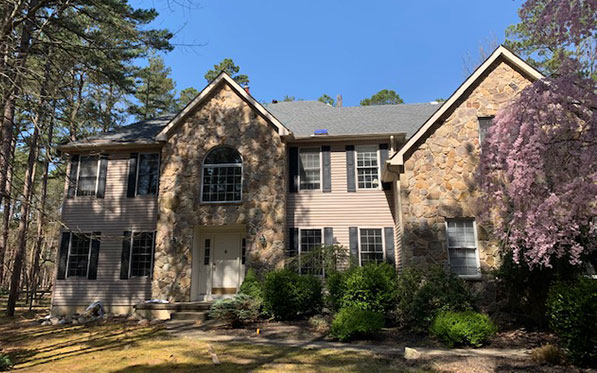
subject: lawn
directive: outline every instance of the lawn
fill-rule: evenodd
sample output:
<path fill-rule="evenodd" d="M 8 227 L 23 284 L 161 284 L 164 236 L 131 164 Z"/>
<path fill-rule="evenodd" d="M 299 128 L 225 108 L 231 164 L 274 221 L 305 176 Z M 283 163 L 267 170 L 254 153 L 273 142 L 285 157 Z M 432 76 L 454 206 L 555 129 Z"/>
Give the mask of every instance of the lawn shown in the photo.
<path fill-rule="evenodd" d="M 134 322 L 122 322 L 97 325 L 40 326 L 35 320 L 35 314 L 25 314 L 14 319 L 0 318 L 0 347 L 3 354 L 8 354 L 15 365 L 13 369 L 31 372 L 125 372 L 139 372 L 143 371 L 162 372 L 208 371 L 213 372 L 246 371 L 271 372 L 288 371 L 314 372 L 321 371 L 344 371 L 387 372 L 391 371 L 424 372 L 434 371 L 426 366 L 416 367 L 397 357 L 381 356 L 365 352 L 326 350 L 312 350 L 296 348 L 264 346 L 244 344 L 209 344 L 196 339 L 172 337 L 159 326 L 140 327 Z M 214 364 L 210 351 L 216 354 L 221 364 Z"/>

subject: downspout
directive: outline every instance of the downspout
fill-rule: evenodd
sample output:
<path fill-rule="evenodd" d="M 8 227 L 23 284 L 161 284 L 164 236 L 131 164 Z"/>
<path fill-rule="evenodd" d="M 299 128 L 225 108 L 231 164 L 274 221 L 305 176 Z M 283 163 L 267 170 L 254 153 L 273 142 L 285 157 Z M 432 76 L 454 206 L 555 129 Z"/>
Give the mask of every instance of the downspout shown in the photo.
<path fill-rule="evenodd" d="M 403 226 L 402 213 L 401 194 L 400 177 L 400 172 L 397 170 L 399 166 L 394 166 L 387 162 L 386 163 L 386 170 L 390 173 L 396 175 L 396 189 L 395 206 L 397 222 L 397 238 L 395 243 L 396 249 L 396 268 L 399 273 L 402 271 L 403 265 L 403 260 L 402 256 L 404 244 L 403 235 L 404 230 Z M 392 146 L 393 148 L 393 141 Z"/>

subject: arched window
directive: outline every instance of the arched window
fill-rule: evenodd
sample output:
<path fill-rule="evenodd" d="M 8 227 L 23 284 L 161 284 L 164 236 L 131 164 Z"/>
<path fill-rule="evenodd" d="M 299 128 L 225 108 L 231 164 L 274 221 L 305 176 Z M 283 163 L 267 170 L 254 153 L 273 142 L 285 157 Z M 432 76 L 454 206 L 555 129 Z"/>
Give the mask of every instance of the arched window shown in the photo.
<path fill-rule="evenodd" d="M 203 166 L 202 187 L 202 202 L 240 202 L 242 197 L 242 159 L 239 153 L 235 149 L 227 147 L 219 147 L 212 150 L 206 155 Z"/>

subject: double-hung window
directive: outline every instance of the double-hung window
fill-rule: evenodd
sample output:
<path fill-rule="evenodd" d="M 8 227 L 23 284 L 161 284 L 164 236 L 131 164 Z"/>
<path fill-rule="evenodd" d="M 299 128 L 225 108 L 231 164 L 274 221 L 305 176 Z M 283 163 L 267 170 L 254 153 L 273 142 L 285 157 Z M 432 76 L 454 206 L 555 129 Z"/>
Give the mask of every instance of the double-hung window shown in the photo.
<path fill-rule="evenodd" d="M 488 133 L 489 129 L 492 125 L 493 117 L 480 117 L 478 118 L 479 130 L 479 143 L 482 147 L 482 145 Z"/>
<path fill-rule="evenodd" d="M 202 202 L 214 203 L 215 202 L 240 202 L 242 199 L 242 183 L 243 163 L 240 154 L 234 149 L 227 147 L 218 147 L 208 153 L 204 161 L 203 167 L 202 186 Z"/>
<path fill-rule="evenodd" d="M 299 184 L 301 190 L 316 190 L 321 188 L 321 147 L 314 147 L 312 148 L 299 148 Z"/>
<path fill-rule="evenodd" d="M 321 251 L 319 250 L 322 246 L 322 229 L 319 228 L 315 229 L 299 229 L 299 266 L 301 274 L 306 274 L 323 275 L 323 257 Z"/>
<path fill-rule="evenodd" d="M 446 227 L 448 250 L 448 258 L 451 270 L 456 274 L 462 277 L 476 277 L 480 276 L 479 260 L 476 236 L 476 228 L 474 219 L 448 219 L 446 222 Z"/>
<path fill-rule="evenodd" d="M 384 251 L 383 230 L 380 228 L 361 228 L 359 232 L 360 238 L 359 240 L 360 244 L 360 264 L 365 265 L 369 263 L 380 263 L 384 261 Z"/>
<path fill-rule="evenodd" d="M 379 183 L 378 150 L 376 146 L 356 146 L 356 152 L 357 184 L 359 189 L 379 189 Z"/>
<path fill-rule="evenodd" d="M 77 178 L 77 187 L 76 196 L 89 196 L 96 195 L 98 184 L 99 169 L 98 165 L 99 161 L 99 157 L 95 156 L 81 156 L 79 160 L 79 170 Z"/>
<path fill-rule="evenodd" d="M 130 277 L 142 277 L 151 275 L 152 267 L 154 244 L 154 239 L 155 235 L 154 232 L 133 232 L 131 239 Z"/>
<path fill-rule="evenodd" d="M 67 277 L 87 277 L 89 266 L 92 240 L 90 236 L 86 234 L 82 234 L 72 233 L 70 243 L 68 254 Z"/>
<path fill-rule="evenodd" d="M 138 158 L 137 185 L 136 183 L 137 188 L 136 195 L 156 195 L 158 190 L 159 170 L 159 154 L 155 153 L 141 153 Z"/>

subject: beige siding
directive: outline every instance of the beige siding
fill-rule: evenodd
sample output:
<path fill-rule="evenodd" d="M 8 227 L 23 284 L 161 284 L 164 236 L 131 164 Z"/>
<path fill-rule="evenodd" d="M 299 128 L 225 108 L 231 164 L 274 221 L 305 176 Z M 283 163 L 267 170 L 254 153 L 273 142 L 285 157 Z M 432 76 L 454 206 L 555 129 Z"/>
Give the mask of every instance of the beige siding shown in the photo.
<path fill-rule="evenodd" d="M 105 198 L 101 199 L 93 197 L 77 197 L 65 200 L 63 204 L 62 217 L 67 230 L 83 232 L 101 232 L 101 240 L 96 281 L 83 278 L 68 278 L 64 280 L 56 280 L 53 298 L 53 307 L 60 308 L 89 305 L 92 301 L 101 300 L 107 307 L 128 306 L 151 297 L 151 280 L 147 278 L 133 278 L 126 280 L 120 280 L 120 267 L 123 231 L 152 231 L 156 230 L 157 201 L 155 196 L 140 196 L 133 198 L 126 198 L 128 174 L 129 151 L 109 154 L 106 182 Z"/>
<path fill-rule="evenodd" d="M 354 192 L 347 192 L 347 176 L 345 147 L 348 143 L 331 144 L 331 168 L 332 192 L 312 191 L 300 191 L 296 193 L 289 193 L 288 200 L 288 227 L 306 228 L 333 227 L 334 242 L 349 248 L 349 227 L 393 227 L 393 191 L 371 190 L 358 190 Z M 351 145 L 364 145 L 366 144 L 352 142 Z M 379 145 L 379 143 L 367 143 L 371 145 Z"/>

